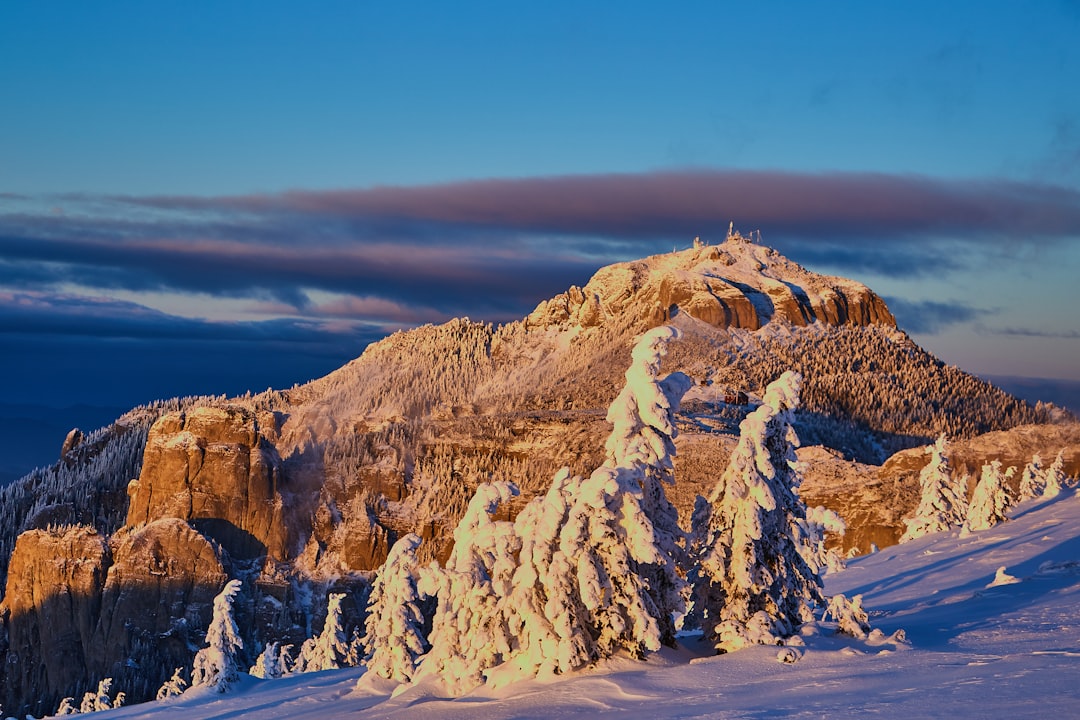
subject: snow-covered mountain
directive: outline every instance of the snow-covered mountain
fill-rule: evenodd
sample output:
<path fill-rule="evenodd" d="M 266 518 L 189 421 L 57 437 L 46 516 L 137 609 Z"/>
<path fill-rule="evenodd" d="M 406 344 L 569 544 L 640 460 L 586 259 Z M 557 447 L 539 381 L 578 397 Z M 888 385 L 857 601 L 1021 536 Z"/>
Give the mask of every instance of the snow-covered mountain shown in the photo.
<path fill-rule="evenodd" d="M 458 699 L 442 698 L 423 683 L 391 698 L 392 683 L 366 681 L 356 690 L 363 668 L 297 675 L 275 680 L 246 679 L 230 693 L 194 692 L 179 698 L 106 712 L 100 718 L 184 717 L 188 720 L 233 717 L 294 719 L 357 716 L 392 719 L 579 718 L 616 716 L 629 719 L 774 717 L 779 718 L 982 718 L 990 715 L 1013 718 L 1074 717 L 1077 710 L 1076 666 L 1080 653 L 1080 498 L 1070 491 L 1052 500 L 1027 501 L 1014 509 L 1010 521 L 961 539 L 956 532 L 938 534 L 853 560 L 846 570 L 826 577 L 826 593 L 861 594 L 872 623 L 882 634 L 862 642 L 836 635 L 834 623 L 815 623 L 804 629 L 796 663 L 779 663 L 777 647 L 758 646 L 716 657 L 693 636 L 684 636 L 678 649 L 661 651 L 644 661 L 618 657 L 589 670 L 553 680 L 523 681 L 495 691 L 484 688 Z M 904 642 L 893 636 L 903 629 Z"/>
<path fill-rule="evenodd" d="M 682 330 L 682 340 L 671 345 L 664 371 L 682 371 L 696 382 L 682 403 L 672 499 L 686 524 L 695 494 L 708 494 L 735 445 L 738 424 L 782 371 L 797 370 L 804 378 L 797 428 L 806 446 L 805 499 L 838 510 L 848 520 L 845 548 L 894 543 L 917 499 L 918 469 L 887 472 L 879 465 L 898 450 L 925 445 L 941 432 L 963 439 L 1054 419 L 1052 409 L 1029 405 L 931 356 L 904 335 L 879 297 L 858 282 L 811 273 L 763 246 L 736 236 L 726 242 L 604 268 L 586 285 L 542 302 L 526 319 L 498 327 L 462 319 L 391 335 L 336 372 L 302 386 L 238 398 L 194 398 L 137 409 L 73 447 L 56 467 L 39 471 L 0 491 L 0 569 L 7 584 L 3 604 L 4 707 L 42 714 L 110 675 L 132 700 L 148 698 L 179 665 L 189 666 L 210 618 L 212 598 L 230 577 L 246 581 L 234 604 L 249 648 L 272 640 L 299 644 L 320 626 L 328 592 L 347 592 L 341 613 L 351 627 L 361 622 L 369 573 L 382 563 L 395 539 L 413 531 L 422 538 L 421 560 L 449 557 L 453 531 L 479 483 L 491 479 L 513 479 L 522 493 L 502 511 L 514 516 L 533 495 L 545 491 L 560 466 L 585 475 L 600 464 L 609 427 L 604 414 L 622 386 L 634 338 L 663 322 Z M 1048 458 L 1066 445 L 1068 472 L 1075 475 L 1080 456 L 1074 425 L 1054 427 L 1032 446 Z M 748 407 L 724 401 L 748 394 Z"/>

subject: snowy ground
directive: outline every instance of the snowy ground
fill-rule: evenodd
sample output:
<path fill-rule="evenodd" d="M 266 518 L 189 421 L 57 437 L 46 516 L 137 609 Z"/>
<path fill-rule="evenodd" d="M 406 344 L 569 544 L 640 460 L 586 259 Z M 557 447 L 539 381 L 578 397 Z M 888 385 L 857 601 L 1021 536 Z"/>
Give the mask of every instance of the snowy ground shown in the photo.
<path fill-rule="evenodd" d="M 583 718 L 618 714 L 620 718 L 865 718 L 1059 718 L 1080 717 L 1080 498 L 1068 491 L 1053 500 L 1028 502 L 1013 511 L 1013 521 L 959 540 L 956 532 L 928 537 L 852 561 L 848 569 L 827 579 L 827 593 L 863 594 L 873 624 L 888 635 L 903 627 L 909 642 L 857 642 L 832 636 L 829 625 L 805 635 L 801 659 L 791 666 L 778 663 L 776 648 L 758 647 L 723 656 L 710 656 L 693 639 L 677 651 L 665 651 L 644 662 L 620 658 L 598 668 L 548 682 L 530 681 L 449 701 L 421 685 L 390 699 L 388 686 L 376 683 L 364 693 L 353 690 L 362 669 L 320 672 L 266 682 L 248 678 L 228 695 L 191 693 L 175 700 L 129 707 L 94 716 L 103 719 L 145 717 L 180 720 L 257 718 Z M 1001 565 L 1019 582 L 989 587 Z"/>

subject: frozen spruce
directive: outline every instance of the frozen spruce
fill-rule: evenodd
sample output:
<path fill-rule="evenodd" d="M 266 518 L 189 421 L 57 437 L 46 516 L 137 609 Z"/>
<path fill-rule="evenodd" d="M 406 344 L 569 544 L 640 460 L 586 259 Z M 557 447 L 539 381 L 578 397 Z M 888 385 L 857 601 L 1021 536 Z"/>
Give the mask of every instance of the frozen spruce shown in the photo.
<path fill-rule="evenodd" d="M 920 471 L 920 501 L 913 517 L 905 520 L 907 529 L 900 539 L 901 544 L 930 534 L 945 531 L 964 524 L 967 514 L 966 487 L 962 487 L 954 480 L 949 461 L 949 446 L 946 437 L 943 433 L 929 450 L 931 457 L 929 463 Z"/>
<path fill-rule="evenodd" d="M 843 538 L 846 531 L 846 524 L 839 514 L 821 506 L 807 508 L 803 528 L 807 544 L 799 546 L 800 553 L 813 570 L 823 576 L 828 572 L 837 572 L 846 568 L 846 560 L 836 548 L 826 548 L 827 535 L 832 534 Z"/>
<path fill-rule="evenodd" d="M 1046 487 L 1046 480 L 1040 454 L 1034 454 L 1030 462 L 1026 464 L 1021 475 L 1018 501 L 1022 501 L 1040 497 L 1044 494 Z"/>
<path fill-rule="evenodd" d="M 281 660 L 281 649 L 279 643 L 275 641 L 267 644 L 257 658 L 255 663 L 249 670 L 249 674 L 255 677 L 263 679 L 274 679 L 282 677 L 287 673 L 286 669 L 282 667 Z"/>
<path fill-rule="evenodd" d="M 342 626 L 342 618 L 341 603 L 345 597 L 345 593 L 330 593 L 327 602 L 327 613 L 322 630 L 318 636 L 310 638 L 303 643 L 297 663 L 299 672 L 314 672 L 343 668 L 349 651 L 349 644 Z"/>
<path fill-rule="evenodd" d="M 825 621 L 831 619 L 837 623 L 837 633 L 858 639 L 866 639 L 871 630 L 868 620 L 868 616 L 862 605 L 862 595 L 858 594 L 849 599 L 844 594 L 838 594 L 829 598 L 827 607 L 824 614 Z"/>
<path fill-rule="evenodd" d="M 997 459 L 983 466 L 980 479 L 974 490 L 968 510 L 967 517 L 960 536 L 964 536 L 973 531 L 986 530 L 1007 519 L 1006 513 L 1012 502 L 1011 492 L 1006 481 L 1008 476 L 1001 471 L 1002 463 Z"/>
<path fill-rule="evenodd" d="M 192 672 L 192 687 L 210 687 L 220 692 L 225 692 L 237 677 L 238 671 L 236 656 L 237 652 L 243 649 L 243 643 L 233 616 L 232 604 L 241 587 L 241 580 L 229 580 L 221 592 L 215 597 L 213 605 L 213 617 L 205 638 L 208 647 L 202 649 L 195 656 Z"/>
<path fill-rule="evenodd" d="M 661 326 L 646 332 L 632 349 L 632 362 L 625 374 L 625 385 L 609 408 L 607 419 L 614 426 L 606 444 L 607 465 L 629 471 L 642 490 L 640 505 L 650 522 L 660 558 L 637 569 L 645 577 L 653 603 L 657 609 L 662 642 L 674 646 L 674 617 L 684 614 L 689 587 L 675 569 L 686 565 L 686 538 L 678 523 L 678 512 L 666 497 L 664 486 L 674 484 L 673 460 L 677 433 L 675 418 L 682 397 L 694 382 L 686 375 L 678 371 L 660 380 L 660 367 L 669 342 L 681 336 L 675 327 Z"/>
<path fill-rule="evenodd" d="M 79 713 L 79 709 L 74 706 L 74 697 L 64 697 L 62 700 L 54 715 L 57 716 L 65 716 Z"/>
<path fill-rule="evenodd" d="M 521 540 L 518 565 L 514 572 L 510 595 L 504 601 L 505 611 L 511 634 L 516 638 L 516 647 L 509 661 L 489 675 L 489 683 L 498 686 L 522 678 L 566 672 L 588 663 L 595 655 L 589 632 L 589 616 L 577 593 L 576 566 L 559 552 L 559 540 L 561 529 L 565 523 L 575 489 L 581 482 L 581 477 L 571 477 L 569 468 L 562 468 L 555 476 L 546 494 L 533 499 L 515 519 L 515 531 Z"/>
<path fill-rule="evenodd" d="M 691 571 L 697 615 L 708 639 L 721 654 L 756 644 L 776 644 L 795 633 L 801 624 L 813 619 L 813 607 L 822 604 L 821 579 L 799 552 L 810 544 L 805 534 L 805 507 L 797 491 L 801 482 L 793 452 L 798 440 L 791 426 L 801 387 L 801 375 L 788 371 L 767 387 L 762 405 L 741 422 L 739 442 L 726 469 L 710 496 L 711 513 L 698 508 L 698 523 L 708 516 L 708 528 L 697 528 L 695 534 L 705 540 L 695 549 L 696 565 Z"/>
<path fill-rule="evenodd" d="M 384 564 L 377 573 L 369 599 L 363 647 L 368 672 L 403 683 L 412 682 L 419 660 L 426 650 L 426 643 L 422 628 L 423 618 L 419 605 L 420 598 L 417 586 L 418 566 L 416 552 L 422 541 L 417 534 L 409 533 L 399 539 L 391 549 Z"/>
<path fill-rule="evenodd" d="M 170 679 L 165 682 L 158 691 L 156 695 L 156 700 L 163 700 L 182 695 L 188 685 L 187 681 L 182 677 L 182 667 L 176 667 Z"/>
<path fill-rule="evenodd" d="M 1064 471 L 1064 450 L 1060 450 L 1054 461 L 1046 471 L 1044 478 L 1044 489 L 1043 496 L 1049 498 L 1056 497 L 1061 491 L 1063 487 L 1067 476 Z"/>
<path fill-rule="evenodd" d="M 517 486 L 505 480 L 480 485 L 454 532 L 454 547 L 444 569 L 434 565 L 421 573 L 418 589 L 425 596 L 437 596 L 437 606 L 433 620 L 430 651 L 426 655 L 417 677 L 437 676 L 442 680 L 447 691 L 455 696 L 463 694 L 482 684 L 485 672 L 510 658 L 515 640 L 509 629 L 505 605 L 501 600 L 510 594 L 520 541 L 510 521 L 494 521 L 490 515 L 518 494 Z"/>

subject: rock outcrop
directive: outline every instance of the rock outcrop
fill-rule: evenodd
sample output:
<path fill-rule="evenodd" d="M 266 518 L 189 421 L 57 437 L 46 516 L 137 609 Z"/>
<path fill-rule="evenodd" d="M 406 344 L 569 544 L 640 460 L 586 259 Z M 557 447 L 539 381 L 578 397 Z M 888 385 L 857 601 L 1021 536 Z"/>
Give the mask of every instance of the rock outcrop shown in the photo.
<path fill-rule="evenodd" d="M 278 559 L 284 559 L 290 550 L 279 486 L 282 478 L 281 463 L 275 448 L 260 432 L 260 420 L 254 412 L 239 406 L 230 405 L 225 407 L 205 407 L 163 415 L 150 429 L 140 478 L 129 486 L 130 500 L 127 525 L 133 527 L 159 518 L 172 517 L 189 521 L 210 537 L 218 541 L 235 557 L 256 557 L 267 554 Z M 272 414 L 263 412 L 261 422 L 275 422 Z"/>
<path fill-rule="evenodd" d="M 756 330 L 777 318 L 799 327 L 817 322 L 832 325 L 882 325 L 895 327 L 895 320 L 882 299 L 860 283 L 810 272 L 771 249 L 735 235 L 719 246 L 700 246 L 690 250 L 605 267 L 598 271 L 584 288 L 575 287 L 540 304 L 527 320 L 531 327 L 570 324 L 584 328 L 598 325 L 603 318 L 627 312 L 644 313 L 649 324 L 661 324 L 680 311 L 716 327 Z"/>

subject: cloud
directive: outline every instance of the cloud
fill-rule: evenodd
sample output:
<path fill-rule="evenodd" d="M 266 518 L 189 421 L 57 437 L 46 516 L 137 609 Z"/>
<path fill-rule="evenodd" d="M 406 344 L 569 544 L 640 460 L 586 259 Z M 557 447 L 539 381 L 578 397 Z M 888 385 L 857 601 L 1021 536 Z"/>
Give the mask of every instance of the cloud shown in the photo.
<path fill-rule="evenodd" d="M 946 328 L 954 325 L 972 322 L 982 317 L 995 314 L 994 310 L 975 308 L 960 302 L 912 301 L 897 297 L 885 297 L 885 301 L 897 319 L 897 324 L 909 332 L 917 334 L 936 335 Z"/>
<path fill-rule="evenodd" d="M 1080 339 L 1080 331 L 1048 331 L 1035 328 L 1012 327 L 1000 328 L 987 328 L 984 326 L 979 326 L 978 330 L 985 334 L 1024 337 L 1055 339 Z"/>

